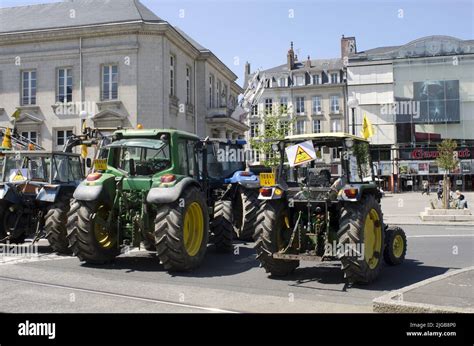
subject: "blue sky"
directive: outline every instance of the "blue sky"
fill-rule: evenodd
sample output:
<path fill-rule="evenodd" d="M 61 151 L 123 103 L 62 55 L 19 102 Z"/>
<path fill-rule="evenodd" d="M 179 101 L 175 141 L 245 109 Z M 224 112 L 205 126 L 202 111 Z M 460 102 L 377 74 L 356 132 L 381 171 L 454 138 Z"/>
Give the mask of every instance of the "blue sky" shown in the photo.
<path fill-rule="evenodd" d="M 356 37 L 358 51 L 383 46 L 400 45 L 421 37 L 431 35 L 447 35 L 465 39 L 474 39 L 474 0 L 397 0 L 366 0 L 360 1 L 338 0 L 328 1 L 305 0 L 140 0 L 160 17 L 179 27 L 204 46 L 210 49 L 240 77 L 242 77 L 245 61 L 250 61 L 253 71 L 257 68 L 268 68 L 285 63 L 290 41 L 293 41 L 300 61 L 309 55 L 313 58 L 324 58 L 340 56 L 340 38 L 342 34 Z M 0 7 L 16 6 L 59 1 L 37 0 L 0 0 Z"/>

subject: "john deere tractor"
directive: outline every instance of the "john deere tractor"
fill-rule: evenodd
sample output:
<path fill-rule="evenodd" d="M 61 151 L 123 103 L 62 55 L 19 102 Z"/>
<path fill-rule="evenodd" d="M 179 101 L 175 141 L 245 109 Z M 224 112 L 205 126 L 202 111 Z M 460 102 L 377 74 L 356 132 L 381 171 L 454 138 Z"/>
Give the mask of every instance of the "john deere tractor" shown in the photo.
<path fill-rule="evenodd" d="M 68 237 L 74 253 L 83 262 L 98 264 L 110 262 L 126 248 L 139 247 L 142 242 L 148 250 L 156 250 L 157 256 L 168 271 L 180 271 L 189 270 L 199 266 L 205 255 L 208 242 L 209 216 L 213 209 L 208 206 L 209 201 L 207 183 L 207 160 L 206 143 L 193 134 L 175 130 L 140 129 L 136 130 L 120 130 L 115 132 L 111 143 L 103 147 L 99 156 L 94 163 L 94 171 L 79 185 L 74 194 L 74 202 L 68 217 Z"/>
<path fill-rule="evenodd" d="M 266 271 L 275 276 L 288 275 L 298 267 L 300 260 L 320 261 L 340 261 L 342 269 L 349 283 L 369 283 L 379 275 L 383 265 L 383 260 L 390 265 L 395 265 L 403 262 L 406 252 L 406 237 L 402 229 L 385 225 L 380 204 L 381 194 L 376 185 L 371 162 L 368 142 L 362 138 L 342 133 L 322 133 L 318 134 L 290 136 L 273 144 L 273 148 L 280 157 L 280 163 L 276 172 L 260 174 L 261 186 L 259 198 L 263 201 L 257 220 L 256 239 L 256 249 L 259 260 Z"/>
<path fill-rule="evenodd" d="M 258 199 L 259 177 L 250 171 L 246 171 L 246 164 L 244 150 L 245 140 L 210 139 L 209 143 L 213 145 L 208 147 L 208 161 L 209 187 L 214 205 L 214 212 L 211 218 L 211 234 L 212 240 L 218 250 L 227 251 L 232 250 L 232 237 L 243 240 L 252 240 L 256 222 L 257 212 L 260 203 Z"/>

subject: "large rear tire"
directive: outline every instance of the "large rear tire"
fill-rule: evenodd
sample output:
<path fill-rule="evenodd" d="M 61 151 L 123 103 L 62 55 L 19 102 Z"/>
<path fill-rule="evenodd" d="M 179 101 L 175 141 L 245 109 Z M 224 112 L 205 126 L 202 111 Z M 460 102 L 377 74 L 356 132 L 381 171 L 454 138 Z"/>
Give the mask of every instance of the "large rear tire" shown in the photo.
<path fill-rule="evenodd" d="M 188 271 L 197 268 L 202 262 L 206 253 L 209 234 L 209 220 L 206 203 L 204 197 L 198 188 L 194 187 L 190 187 L 185 190 L 177 201 L 166 205 L 159 206 L 155 220 L 155 235 L 157 255 L 166 270 L 173 271 Z"/>
<path fill-rule="evenodd" d="M 260 204 L 258 189 L 248 189 L 240 187 L 235 198 L 236 209 L 239 211 L 235 216 L 234 224 L 235 230 L 235 235 L 238 240 L 250 241 L 253 239 L 255 231 L 258 211 Z"/>
<path fill-rule="evenodd" d="M 69 242 L 67 236 L 67 226 L 68 212 L 70 208 L 69 200 L 59 200 L 50 207 L 47 212 L 45 216 L 45 222 L 44 226 L 47 239 L 52 249 L 56 252 L 60 254 L 71 254 L 72 252 L 69 246 Z"/>
<path fill-rule="evenodd" d="M 232 201 L 224 200 L 220 200 L 215 202 L 214 209 L 214 214 L 212 219 L 210 223 L 211 237 L 211 241 L 214 245 L 216 251 L 224 253 L 228 253 L 232 251 L 233 247 L 232 243 L 233 233 L 234 228 L 233 225 L 233 208 Z"/>
<path fill-rule="evenodd" d="M 355 203 L 347 202 L 341 210 L 340 225 L 337 235 L 339 244 L 342 250 L 338 254 L 345 276 L 350 283 L 360 283 L 364 284 L 369 283 L 374 280 L 379 274 L 383 265 L 382 260 L 384 243 L 383 218 L 382 212 L 379 204 L 373 195 L 367 193 L 360 202 Z"/>
<path fill-rule="evenodd" d="M 92 264 L 103 264 L 113 261 L 120 253 L 117 235 L 116 218 L 111 217 L 109 222 L 107 222 L 111 211 L 108 206 L 98 201 L 94 202 L 75 201 L 71 208 L 75 212 L 69 213 L 68 222 L 68 236 L 70 244 L 74 254 L 82 261 Z"/>
<path fill-rule="evenodd" d="M 289 212 L 283 201 L 280 200 L 276 201 L 270 200 L 262 203 L 258 212 L 257 219 L 257 225 L 255 235 L 257 258 L 260 262 L 263 268 L 273 276 L 286 276 L 293 272 L 299 265 L 299 260 L 290 260 L 274 259 L 271 255 L 285 248 L 288 242 L 287 235 L 291 234 L 289 222 Z"/>

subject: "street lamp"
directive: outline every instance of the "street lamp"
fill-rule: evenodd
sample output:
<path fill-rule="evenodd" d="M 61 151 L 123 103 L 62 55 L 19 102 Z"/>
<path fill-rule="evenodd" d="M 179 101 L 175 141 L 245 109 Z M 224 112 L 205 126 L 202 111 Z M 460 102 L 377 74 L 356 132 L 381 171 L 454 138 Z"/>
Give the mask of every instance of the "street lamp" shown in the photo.
<path fill-rule="evenodd" d="M 398 164 L 399 156 L 398 158 L 399 152 L 399 146 L 395 144 L 391 146 L 392 169 L 392 192 L 397 193 L 399 188 L 398 183 Z"/>
<path fill-rule="evenodd" d="M 355 110 L 357 106 L 358 108 L 359 103 L 357 99 L 354 94 L 348 99 L 348 105 L 351 109 L 352 115 L 352 134 L 355 135 L 356 135 L 355 124 Z"/>

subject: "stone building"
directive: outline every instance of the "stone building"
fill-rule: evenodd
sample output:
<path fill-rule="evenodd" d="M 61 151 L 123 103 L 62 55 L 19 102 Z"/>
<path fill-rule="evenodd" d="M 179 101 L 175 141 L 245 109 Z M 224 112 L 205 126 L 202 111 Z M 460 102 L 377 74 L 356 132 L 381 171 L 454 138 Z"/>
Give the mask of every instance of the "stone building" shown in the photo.
<path fill-rule="evenodd" d="M 345 130 L 345 81 L 343 58 L 325 59 L 312 59 L 308 56 L 306 60 L 298 60 L 293 47 L 293 42 L 288 51 L 286 64 L 260 71 L 266 78 L 266 88 L 260 99 L 259 103 L 247 118 L 247 124 L 250 128 L 247 134 L 248 138 L 258 137 L 258 133 L 262 133 L 263 117 L 270 108 L 288 109 L 282 116 L 282 122 L 291 119 L 293 125 L 290 134 L 316 133 L 323 132 L 341 132 Z M 253 76 L 248 62 L 245 68 L 245 78 L 247 82 Z"/>
<path fill-rule="evenodd" d="M 134 127 L 141 123 L 145 128 L 174 128 L 196 133 L 201 136 L 222 136 L 237 138 L 247 129 L 246 125 L 230 117 L 242 90 L 236 83 L 237 76 L 208 49 L 203 47 L 178 28 L 161 19 L 137 0 L 70 0 L 57 3 L 0 9 L 0 126 L 12 126 L 12 114 L 20 110 L 16 125 L 20 133 L 48 149 L 60 149 L 69 133 L 80 131 L 81 117 L 87 117 L 88 125 L 102 128 Z"/>
<path fill-rule="evenodd" d="M 350 132 L 360 134 L 364 113 L 368 117 L 375 129 L 374 135 L 370 140 L 373 147 L 373 157 L 383 178 L 384 188 L 394 191 L 411 191 L 420 189 L 424 181 L 428 181 L 432 186 L 437 185 L 444 172 L 436 163 L 437 146 L 443 139 L 450 138 L 458 142 L 460 164 L 458 169 L 450 173 L 456 188 L 470 190 L 474 189 L 474 164 L 473 160 L 474 148 L 474 40 L 463 40 L 453 37 L 436 35 L 420 38 L 400 46 L 389 46 L 357 51 L 354 37 L 354 50 L 349 56 L 347 67 L 348 103 L 350 110 L 348 120 Z"/>

